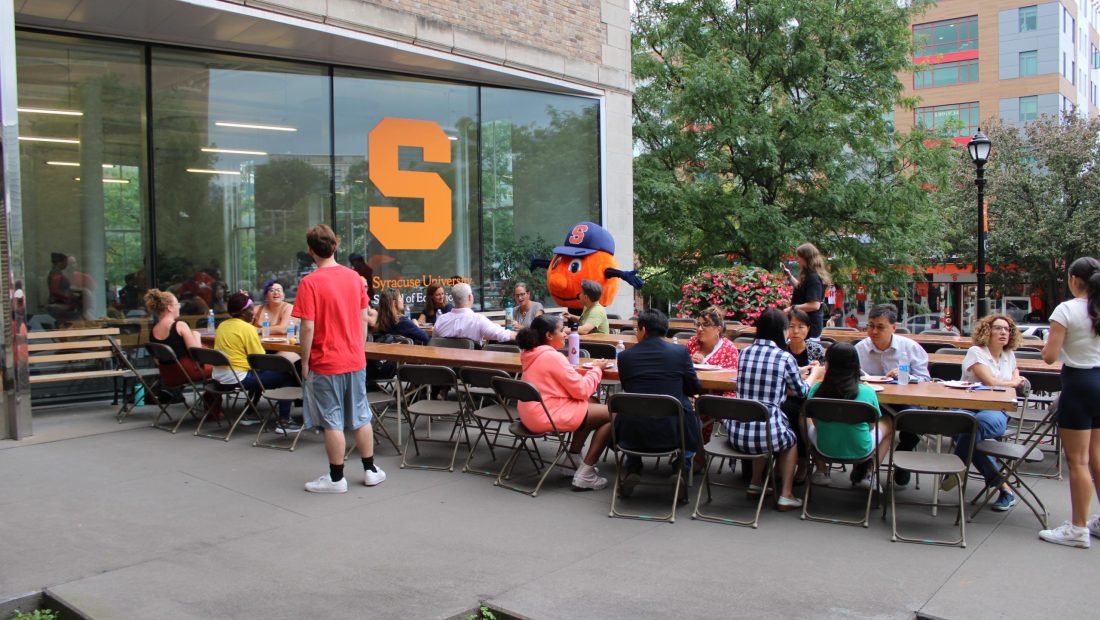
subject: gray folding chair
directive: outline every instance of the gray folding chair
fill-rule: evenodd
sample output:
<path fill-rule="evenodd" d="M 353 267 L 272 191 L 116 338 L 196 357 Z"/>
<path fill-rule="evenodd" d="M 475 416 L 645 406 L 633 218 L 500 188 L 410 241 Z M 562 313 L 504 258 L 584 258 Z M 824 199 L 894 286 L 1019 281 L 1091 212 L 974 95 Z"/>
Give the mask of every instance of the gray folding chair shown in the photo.
<path fill-rule="evenodd" d="M 521 353 L 521 350 L 519 346 L 513 344 L 499 343 L 488 343 L 484 345 L 483 350 L 488 351 L 512 353 Z"/>
<path fill-rule="evenodd" d="M 459 446 L 464 437 L 468 449 L 471 444 L 464 423 L 464 405 L 461 397 L 456 401 L 435 399 L 431 395 L 437 391 L 447 392 L 457 388 L 458 382 L 454 371 L 446 366 L 404 364 L 397 369 L 397 380 L 407 386 L 403 391 L 402 413 L 409 425 L 409 438 L 402 453 L 401 469 L 410 468 L 453 472 Z M 420 442 L 452 444 L 452 455 L 448 467 L 413 464 L 408 462 L 410 444 L 418 457 Z M 416 423 L 423 417 L 429 429 L 433 420 L 454 419 L 448 439 L 431 438 L 430 434 L 418 435 Z"/>
<path fill-rule="evenodd" d="M 963 349 L 955 347 L 947 347 L 936 345 L 939 347 L 934 352 L 938 354 L 957 355 L 964 358 L 967 353 L 967 349 Z"/>
<path fill-rule="evenodd" d="M 869 403 L 852 400 L 824 398 L 812 398 L 804 402 L 801 415 L 807 420 L 811 420 L 815 423 L 822 422 L 853 425 L 860 424 L 868 424 L 874 435 L 874 446 L 869 454 L 855 458 L 841 458 L 824 453 L 811 441 L 806 442 L 810 458 L 824 461 L 828 464 L 841 464 L 853 466 L 863 463 L 871 463 L 872 482 L 867 491 L 867 498 L 863 518 L 859 520 L 848 520 L 811 514 L 810 509 L 812 492 L 815 485 L 808 482 L 805 487 L 801 519 L 806 520 L 856 526 L 869 527 L 869 517 L 874 494 L 879 485 L 879 472 L 875 462 L 875 458 L 880 439 L 878 425 L 878 411 Z"/>
<path fill-rule="evenodd" d="M 1044 458 L 1042 444 L 1049 435 L 1054 432 L 1057 418 L 1057 399 L 1045 412 L 1044 419 L 1030 428 L 1026 436 L 1016 441 L 1000 441 L 993 439 L 986 439 L 974 446 L 974 455 L 987 455 L 993 457 L 999 467 L 999 478 L 1007 482 L 1015 488 L 1018 496 L 1032 511 L 1045 530 L 1048 526 L 1049 513 L 1036 491 L 1027 484 L 1019 470 L 1026 464 L 1042 462 Z M 970 521 L 989 503 L 999 489 L 995 486 L 985 488 L 975 496 L 971 503 L 972 505 L 981 500 L 980 505 L 970 514 Z"/>
<path fill-rule="evenodd" d="M 128 383 L 132 381 L 140 385 L 147 399 L 155 399 L 154 389 L 159 382 L 160 372 L 158 368 L 148 368 L 138 369 L 115 338 L 111 336 L 106 336 L 115 357 L 117 365 L 125 372 L 123 386 L 122 404 L 115 416 L 120 425 L 138 405 L 131 392 L 125 389 Z"/>
<path fill-rule="evenodd" d="M 754 336 L 739 336 L 734 339 L 734 344 L 744 344 L 749 345 L 756 341 Z"/>
<path fill-rule="evenodd" d="M 1060 373 L 1054 372 L 1020 371 L 1021 375 L 1028 383 L 1030 389 L 1017 411 L 1008 412 L 1009 417 L 1015 419 L 1015 436 L 1020 437 L 1025 434 L 1025 428 L 1041 424 L 1046 418 L 1050 408 L 1056 400 L 1062 388 Z M 1021 476 L 1048 478 L 1061 480 L 1063 476 L 1063 468 L 1060 437 L 1057 431 L 1056 418 L 1054 418 L 1055 424 L 1041 436 L 1040 447 L 1046 452 L 1051 452 L 1055 458 L 1055 470 L 1054 474 L 1024 472 L 1019 472 Z"/>
<path fill-rule="evenodd" d="M 889 467 L 887 472 L 889 504 L 883 506 L 883 520 L 888 507 L 891 514 L 892 541 L 914 542 L 918 543 L 965 547 L 965 489 L 968 477 L 963 475 L 969 470 L 973 454 L 973 443 L 969 447 L 964 461 L 952 452 L 942 453 L 908 451 L 896 452 L 893 442 L 890 449 Z M 935 479 L 946 476 L 955 476 L 958 484 L 958 514 L 956 520 L 960 536 L 955 540 L 946 540 L 919 538 L 908 538 L 898 533 L 896 490 L 893 474 L 895 468 L 903 468 L 915 473 L 929 474 Z M 910 409 L 899 412 L 895 417 L 895 431 L 908 432 L 933 438 L 937 442 L 963 434 L 975 435 L 977 430 L 976 418 L 971 412 L 956 410 L 930 410 Z M 919 505 L 933 505 L 933 502 L 904 502 Z"/>
<path fill-rule="evenodd" d="M 212 379 L 207 380 L 204 385 L 204 390 L 208 393 L 216 394 L 222 398 L 223 402 L 227 396 L 243 397 L 244 405 L 231 423 L 224 435 L 213 433 L 202 433 L 202 426 L 210 416 L 210 411 L 204 409 L 204 413 L 193 435 L 215 439 L 220 439 L 228 442 L 243 418 L 249 413 L 259 417 L 244 386 L 234 372 L 235 383 L 229 384 L 223 384 Z M 222 366 L 230 367 L 230 361 L 224 353 L 215 349 L 209 349 L 201 347 L 190 347 L 188 351 L 190 356 L 200 365 Z M 229 415 L 226 411 L 225 419 L 229 420 Z"/>
<path fill-rule="evenodd" d="M 499 470 L 493 471 L 471 467 L 478 445 L 484 440 L 493 461 L 497 460 L 494 448 L 502 446 L 498 442 L 503 428 L 518 419 L 514 411 L 499 402 L 493 389 L 492 379 L 498 377 L 508 379 L 512 378 L 505 370 L 465 367 L 459 370 L 459 376 L 465 395 L 468 418 L 474 422 L 477 428 L 477 435 L 462 469 L 465 472 L 495 477 L 499 474 Z M 511 446 L 514 447 L 514 439 L 509 436 Z"/>
<path fill-rule="evenodd" d="M 186 378 L 186 382 L 178 385 L 165 382 L 162 375 L 159 383 L 160 389 L 154 393 L 160 410 L 153 422 L 152 427 L 175 434 L 188 415 L 196 419 L 202 418 L 195 411 L 204 406 L 202 399 L 203 389 L 192 380 L 171 348 L 166 345 L 158 343 L 149 343 L 145 346 L 158 365 L 159 369 L 166 367 L 176 367 L 179 375 Z M 182 400 L 182 404 L 186 406 L 186 412 L 172 425 L 173 419 L 168 409 L 177 394 Z M 189 406 L 186 401 L 186 393 L 189 389 L 193 399 Z M 160 420 L 162 416 L 167 419 L 168 425 L 161 425 Z"/>
<path fill-rule="evenodd" d="M 612 395 L 608 400 L 607 405 L 612 417 L 612 437 L 611 448 L 616 454 L 616 475 L 609 516 L 613 517 L 674 522 L 676 509 L 680 499 L 680 489 L 684 483 L 683 468 L 677 466 L 674 478 L 671 510 L 667 515 L 653 516 L 641 513 L 629 513 L 618 510 L 617 505 L 622 484 L 626 474 L 625 459 L 627 455 L 645 458 L 668 458 L 673 462 L 677 459 L 682 459 L 685 452 L 684 412 L 680 401 L 671 396 L 665 395 L 637 394 L 623 392 Z M 646 419 L 675 418 L 679 438 L 666 449 L 648 449 L 644 450 L 623 445 L 619 440 L 617 428 L 620 423 L 628 421 L 632 418 Z"/>
<path fill-rule="evenodd" d="M 536 497 L 553 469 L 560 463 L 567 452 L 569 441 L 569 434 L 560 432 L 546 407 L 538 390 L 534 385 L 524 381 L 501 377 L 492 377 L 491 383 L 501 406 L 507 408 L 513 403 L 528 402 L 537 402 L 544 412 L 551 427 L 551 432 L 533 432 L 526 428 L 518 418 L 510 424 L 509 431 L 517 440 L 511 454 L 500 469 L 494 485 Z M 526 452 L 531 459 L 537 476 L 541 472 L 537 483 L 532 489 L 505 482 L 510 479 L 516 462 L 522 452 Z M 551 437 L 557 440 L 558 446 L 552 461 L 547 466 L 539 453 L 536 440 Z"/>
<path fill-rule="evenodd" d="M 616 358 L 616 351 L 614 345 L 601 343 L 584 343 L 584 347 L 587 353 L 584 357 L 596 359 L 610 359 L 612 360 Z"/>
<path fill-rule="evenodd" d="M 285 422 L 278 417 L 277 408 L 280 403 L 297 401 L 303 399 L 302 381 L 293 364 L 287 357 L 271 354 L 251 354 L 247 357 L 251 369 L 255 372 L 260 388 L 260 396 L 269 402 L 269 410 L 264 414 L 253 446 L 284 450 L 293 452 L 301 436 L 304 426 L 293 432 L 294 438 L 289 446 L 264 442 L 263 437 L 269 425 L 273 423 L 275 432 L 287 437 L 291 434 L 288 430 Z M 281 373 L 292 377 L 294 385 L 275 388 L 265 386 L 259 374 L 265 371 Z"/>
<path fill-rule="evenodd" d="M 475 341 L 469 338 L 451 337 L 431 337 L 428 343 L 428 346 L 448 348 L 473 350 L 477 348 Z"/>
<path fill-rule="evenodd" d="M 1025 359 L 1040 360 L 1042 359 L 1042 355 L 1041 351 L 1034 350 L 1021 348 L 1015 351 L 1014 354 L 1017 359 Z"/>
<path fill-rule="evenodd" d="M 758 401 L 709 395 L 702 395 L 696 402 L 696 411 L 700 417 L 709 417 L 714 420 L 715 430 L 704 448 L 706 463 L 692 518 L 698 520 L 757 528 L 762 508 L 767 492 L 761 492 L 756 499 L 756 505 L 752 520 L 738 520 L 704 512 L 702 508 L 703 495 L 705 490 L 708 504 L 713 500 L 711 485 L 730 488 L 736 485 L 713 482 L 711 471 L 714 460 L 728 460 L 731 464 L 742 459 L 749 460 L 766 457 L 764 490 L 771 484 L 774 492 L 774 477 L 775 451 L 770 427 L 767 423 L 770 417 L 767 407 Z M 740 423 L 761 422 L 765 424 L 768 455 L 744 453 L 730 446 L 723 421 L 734 421 Z"/>

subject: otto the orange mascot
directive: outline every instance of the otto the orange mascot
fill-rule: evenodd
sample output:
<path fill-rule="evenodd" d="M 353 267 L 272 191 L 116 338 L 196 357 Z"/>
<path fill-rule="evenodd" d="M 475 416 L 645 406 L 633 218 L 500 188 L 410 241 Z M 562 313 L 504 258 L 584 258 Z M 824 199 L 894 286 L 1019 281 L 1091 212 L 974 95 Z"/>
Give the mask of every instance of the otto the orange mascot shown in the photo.
<path fill-rule="evenodd" d="M 606 229 L 592 222 L 580 222 L 572 228 L 563 245 L 554 248 L 552 260 L 533 258 L 531 268 L 548 267 L 547 284 L 549 292 L 557 304 L 577 313 L 583 308 L 579 298 L 581 280 L 591 280 L 600 284 L 603 289 L 600 304 L 606 306 L 610 304 L 616 293 L 620 279 L 637 289 L 642 287 L 644 283 L 633 271 L 621 271 L 614 257 L 615 247 L 614 239 Z"/>

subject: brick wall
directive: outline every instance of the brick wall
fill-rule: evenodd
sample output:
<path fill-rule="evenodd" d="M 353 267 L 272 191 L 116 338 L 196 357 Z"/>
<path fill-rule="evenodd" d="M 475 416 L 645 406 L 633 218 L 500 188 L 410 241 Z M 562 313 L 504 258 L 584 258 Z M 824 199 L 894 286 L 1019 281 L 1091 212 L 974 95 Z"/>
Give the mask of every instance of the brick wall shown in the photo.
<path fill-rule="evenodd" d="M 511 40 L 549 51 L 595 63 L 602 61 L 602 45 L 607 41 L 606 26 L 601 21 L 601 0 L 361 0 L 367 3 L 443 21 L 451 25 L 479 32 L 491 37 Z"/>

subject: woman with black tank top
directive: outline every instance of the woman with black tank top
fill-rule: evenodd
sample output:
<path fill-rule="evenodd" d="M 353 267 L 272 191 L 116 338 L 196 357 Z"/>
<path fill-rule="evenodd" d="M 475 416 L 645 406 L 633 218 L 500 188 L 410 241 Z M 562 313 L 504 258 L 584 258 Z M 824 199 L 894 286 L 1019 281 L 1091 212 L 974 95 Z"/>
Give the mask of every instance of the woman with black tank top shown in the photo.
<path fill-rule="evenodd" d="M 146 307 L 150 313 L 157 317 L 157 322 L 151 326 L 150 342 L 168 346 L 174 352 L 180 363 L 179 367 L 171 366 L 159 366 L 162 385 L 171 388 L 185 385 L 190 381 L 201 382 L 211 377 L 212 366 L 199 366 L 190 356 L 188 352 L 189 347 L 202 347 L 199 335 L 192 330 L 186 322 L 179 320 L 180 310 L 180 303 L 172 293 L 153 288 L 145 294 Z M 209 410 L 217 415 L 221 413 L 221 398 L 215 394 L 203 394 Z M 180 366 L 185 374 L 181 374 Z"/>
<path fill-rule="evenodd" d="M 825 266 L 821 252 L 811 243 L 804 243 L 796 248 L 796 257 L 801 270 L 797 280 L 785 265 L 781 267 L 793 288 L 790 308 L 798 309 L 806 313 L 810 320 L 809 339 L 818 339 L 824 326 L 825 288 L 832 284 L 831 277 Z"/>

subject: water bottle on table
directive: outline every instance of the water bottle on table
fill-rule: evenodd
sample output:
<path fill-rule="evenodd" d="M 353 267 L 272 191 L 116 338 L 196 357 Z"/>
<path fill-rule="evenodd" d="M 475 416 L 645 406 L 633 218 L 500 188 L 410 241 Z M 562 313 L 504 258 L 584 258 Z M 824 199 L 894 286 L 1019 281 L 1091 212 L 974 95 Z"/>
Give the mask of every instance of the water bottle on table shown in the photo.
<path fill-rule="evenodd" d="M 296 344 L 296 336 L 297 328 L 295 322 L 296 320 L 292 318 L 289 322 L 287 328 L 287 339 L 289 344 Z"/>
<path fill-rule="evenodd" d="M 262 316 L 261 328 L 261 332 L 262 338 L 270 338 L 270 322 L 269 313 L 265 311 Z"/>
<path fill-rule="evenodd" d="M 899 358 L 898 377 L 898 385 L 907 385 L 909 382 L 909 374 L 910 366 L 908 356 L 904 354 Z"/>
<path fill-rule="evenodd" d="M 626 349 L 624 341 L 620 339 L 617 343 L 615 347 L 615 358 L 617 363 L 620 354 Z"/>
<path fill-rule="evenodd" d="M 209 309 L 207 315 L 206 331 L 210 334 L 214 334 L 216 330 L 215 325 L 215 314 L 213 309 Z"/>
<path fill-rule="evenodd" d="M 509 299 L 506 304 L 504 309 L 505 313 L 505 327 L 507 330 L 511 330 L 514 319 L 514 307 L 512 302 Z"/>
<path fill-rule="evenodd" d="M 579 365 L 580 361 L 580 336 L 575 327 L 570 333 L 568 337 L 568 361 L 574 367 Z"/>

